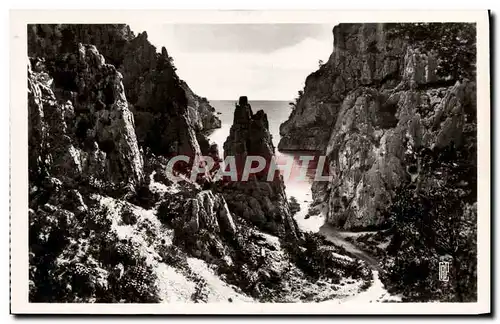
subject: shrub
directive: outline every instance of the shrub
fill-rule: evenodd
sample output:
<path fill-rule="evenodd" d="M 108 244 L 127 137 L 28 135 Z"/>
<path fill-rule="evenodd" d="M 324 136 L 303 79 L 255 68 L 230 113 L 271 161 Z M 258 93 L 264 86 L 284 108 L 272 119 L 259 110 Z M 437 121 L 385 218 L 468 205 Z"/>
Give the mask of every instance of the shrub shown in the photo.
<path fill-rule="evenodd" d="M 422 165 L 420 190 L 407 187 L 401 189 L 390 211 L 393 237 L 387 249 L 388 256 L 386 260 L 389 270 L 386 278 L 395 291 L 403 292 L 409 300 L 421 301 L 428 300 L 455 301 L 474 301 L 477 297 L 477 260 L 476 229 L 477 219 L 475 203 L 476 171 L 475 160 L 469 159 L 468 152 L 450 146 L 440 151 L 427 151 L 421 152 Z M 446 283 L 438 280 L 439 263 L 443 261 L 450 262 L 450 280 Z M 459 185 L 465 181 L 468 185 Z"/>
<path fill-rule="evenodd" d="M 192 301 L 193 301 L 197 303 L 202 302 L 207 302 L 208 298 L 209 291 L 208 290 L 206 281 L 202 279 L 199 279 L 196 286 L 195 291 L 192 295 L 191 297 Z"/>
<path fill-rule="evenodd" d="M 476 26 L 472 23 L 400 23 L 396 24 L 389 24 L 390 27 L 388 31 L 389 37 L 401 36 L 410 42 L 410 44 L 429 52 L 434 51 L 437 53 L 438 59 L 437 75 L 445 78 L 450 77 L 454 80 L 466 77 L 472 80 L 475 80 L 476 56 Z"/>
<path fill-rule="evenodd" d="M 158 252 L 161 257 L 163 262 L 172 266 L 185 269 L 189 268 L 187 261 L 186 254 L 181 249 L 174 245 L 170 245 L 168 246 L 163 246 L 159 247 Z"/>
<path fill-rule="evenodd" d="M 170 226 L 175 225 L 173 220 L 179 219 L 184 216 L 185 212 L 184 206 L 187 200 L 193 198 L 200 191 L 193 186 L 195 185 L 184 182 L 181 185 L 183 189 L 179 192 L 175 194 L 170 195 L 166 195 L 164 200 L 160 204 L 158 208 L 157 215 L 158 219 L 164 224 Z"/>
<path fill-rule="evenodd" d="M 50 207 L 48 212 L 40 209 L 36 212 L 30 212 L 30 302 L 154 302 L 159 300 L 156 285 L 156 277 L 150 267 L 129 239 L 120 241 L 112 229 L 107 209 L 95 204 L 90 206 L 89 211 L 84 213 L 77 219 L 74 214 L 58 207 Z M 123 269 L 119 276 L 116 271 L 117 267 Z M 124 210 L 125 214 L 132 211 Z"/>
<path fill-rule="evenodd" d="M 145 184 L 140 186 L 136 189 L 136 193 L 129 199 L 129 202 L 145 209 L 150 209 L 154 207 L 156 202 L 159 198 L 159 194 L 157 193 L 152 192 L 147 184 Z"/>
<path fill-rule="evenodd" d="M 109 281 L 112 282 L 109 293 L 112 297 L 112 298 L 121 302 L 151 303 L 159 301 L 158 294 L 158 289 L 155 284 L 156 277 L 151 266 L 148 265 L 143 262 L 137 264 L 129 267 L 125 267 L 125 271 L 121 278 Z"/>
<path fill-rule="evenodd" d="M 292 216 L 299 212 L 301 208 L 300 205 L 297 200 L 294 196 L 291 196 L 289 200 L 290 212 Z"/>
<path fill-rule="evenodd" d="M 130 208 L 124 207 L 121 215 L 123 223 L 127 225 L 135 225 L 137 222 L 137 216 L 134 214 L 132 209 Z"/>

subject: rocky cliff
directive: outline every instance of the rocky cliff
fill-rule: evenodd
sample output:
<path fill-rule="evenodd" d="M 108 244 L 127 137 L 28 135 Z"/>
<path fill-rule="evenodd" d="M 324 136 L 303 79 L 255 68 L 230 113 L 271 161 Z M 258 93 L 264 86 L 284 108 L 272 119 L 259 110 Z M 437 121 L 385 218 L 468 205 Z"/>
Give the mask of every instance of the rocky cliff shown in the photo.
<path fill-rule="evenodd" d="M 79 45 L 77 52 L 71 54 L 69 60 L 73 61 L 74 66 L 72 71 L 74 75 L 72 92 L 68 93 L 64 85 L 56 84 L 47 72 L 44 60 L 34 59 L 28 65 L 28 88 L 30 180 L 38 185 L 49 177 L 55 177 L 74 186 L 80 183 L 84 183 L 101 188 L 125 188 L 132 190 L 143 181 L 143 159 L 138 147 L 135 132 L 133 116 L 129 109 L 122 82 L 122 76 L 114 66 L 107 64 L 94 45 Z"/>
<path fill-rule="evenodd" d="M 239 179 L 242 175 L 247 157 L 256 156 L 263 158 L 267 165 L 261 172 L 251 175 L 248 181 L 230 181 L 225 184 L 223 193 L 231 210 L 236 214 L 250 221 L 257 226 L 283 238 L 288 237 L 296 239 L 301 235 L 291 214 L 282 177 L 277 172 L 270 182 L 268 180 L 268 172 L 274 156 L 275 150 L 269 130 L 267 116 L 262 109 L 254 114 L 246 97 L 240 97 L 239 102 L 235 107 L 233 124 L 230 130 L 230 134 L 224 144 L 224 156 L 235 156 Z"/>
<path fill-rule="evenodd" d="M 251 175 L 249 181 L 206 182 L 201 185 L 181 175 L 181 180 L 171 181 L 165 173 L 170 156 L 177 154 L 195 155 L 207 152 L 216 158 L 218 149 L 208 143 L 202 132 L 220 124 L 207 100 L 196 96 L 178 76 L 165 47 L 158 54 L 143 32 L 135 37 L 126 25 L 28 25 L 28 80 L 29 236 L 29 302 L 146 302 L 319 301 L 343 297 L 345 289 L 354 294 L 367 287 L 372 277 L 366 266 L 333 244 L 327 244 L 319 236 L 300 232 L 290 212 L 282 178 L 277 174 L 268 181 L 268 169 Z M 424 37 L 410 33 L 401 25 L 353 24 L 336 27 L 336 50 L 326 65 L 309 77 L 303 97 L 283 129 L 301 149 L 323 149 L 330 159 L 334 181 L 313 187 L 316 201 L 327 204 L 329 221 L 339 227 L 354 228 L 382 225 L 386 220 L 384 209 L 389 209 L 393 224 L 386 262 L 397 291 L 420 291 L 414 300 L 474 301 L 476 198 L 475 85 L 471 53 L 448 44 L 468 42 L 469 34 L 456 33 L 467 29 L 431 26 L 432 33 L 424 26 Z M 244 96 L 235 108 L 233 125 L 224 146 L 225 156 L 235 156 L 240 175 L 247 156 L 259 156 L 270 163 L 275 151 L 270 137 L 267 116 L 262 110 L 254 113 Z M 444 259 L 454 262 L 446 291 L 440 282 L 408 276 L 409 271 L 429 273 Z M 313 135 L 303 142 L 299 139 L 306 130 Z M 433 39 L 442 51 L 427 46 Z"/>
<path fill-rule="evenodd" d="M 460 147 L 464 144 L 464 130 L 475 127 L 476 100 L 475 95 L 475 30 L 472 24 L 340 24 L 334 28 L 334 50 L 327 63 L 307 78 L 304 91 L 289 119 L 281 125 L 280 131 L 283 137 L 279 144 L 279 149 L 303 150 L 321 150 L 328 156 L 333 179 L 331 183 L 316 183 L 313 187 L 316 201 L 328 204 L 328 222 L 345 229 L 362 228 L 383 225 L 387 219 L 387 210 L 397 195 L 398 188 L 411 183 L 419 183 L 420 160 L 419 155 L 424 149 L 439 151 L 449 146 Z"/>
<path fill-rule="evenodd" d="M 206 98 L 196 95 L 187 84 L 183 81 L 181 81 L 181 86 L 184 90 L 186 94 L 187 100 L 188 115 L 192 125 L 195 130 L 199 132 L 212 130 L 221 127 L 221 122 L 219 118 L 215 115 L 215 108 L 212 106 L 210 104 Z"/>
<path fill-rule="evenodd" d="M 197 136 L 201 131 L 220 127 L 220 122 L 207 102 L 196 96 L 176 74 L 172 58 L 163 46 L 160 52 L 148 41 L 146 31 L 135 36 L 127 25 L 61 25 L 28 25 L 28 56 L 44 58 L 47 71 L 54 79 L 54 83 L 68 93 L 75 92 L 75 73 L 74 68 L 77 63 L 73 53 L 77 52 L 79 44 L 93 44 L 107 62 L 113 65 L 120 74 L 130 110 L 134 114 L 136 136 L 141 147 L 149 149 L 157 154 L 182 154 L 193 156 L 200 153 Z"/>

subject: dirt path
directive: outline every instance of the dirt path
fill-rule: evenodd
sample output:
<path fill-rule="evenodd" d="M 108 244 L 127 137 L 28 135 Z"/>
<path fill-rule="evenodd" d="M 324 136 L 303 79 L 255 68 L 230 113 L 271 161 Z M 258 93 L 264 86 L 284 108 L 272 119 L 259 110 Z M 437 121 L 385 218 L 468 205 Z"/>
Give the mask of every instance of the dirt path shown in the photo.
<path fill-rule="evenodd" d="M 369 267 L 373 270 L 382 271 L 382 269 L 379 264 L 378 260 L 364 251 L 360 249 L 355 245 L 345 239 L 346 235 L 339 231 L 331 225 L 325 223 L 324 225 L 320 227 L 319 232 L 322 235 L 329 241 L 337 245 L 344 247 L 348 252 L 352 254 L 356 257 L 366 262 Z"/>
<path fill-rule="evenodd" d="M 337 300 L 325 301 L 332 303 L 353 303 L 358 304 L 376 302 L 401 302 L 401 297 L 399 296 L 391 295 L 385 288 L 378 275 L 383 271 L 377 259 L 344 238 L 354 235 L 352 232 L 342 232 L 330 225 L 325 224 L 319 228 L 319 233 L 332 243 L 343 247 L 354 256 L 359 259 L 364 260 L 372 270 L 373 279 L 372 280 L 372 284 L 367 290 L 341 300 Z"/>

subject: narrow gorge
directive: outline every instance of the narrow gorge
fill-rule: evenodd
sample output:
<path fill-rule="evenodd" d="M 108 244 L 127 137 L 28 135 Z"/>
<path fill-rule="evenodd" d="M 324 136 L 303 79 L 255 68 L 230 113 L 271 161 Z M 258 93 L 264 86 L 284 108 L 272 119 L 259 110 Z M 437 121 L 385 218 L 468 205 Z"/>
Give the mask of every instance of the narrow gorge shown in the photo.
<path fill-rule="evenodd" d="M 195 94 L 177 74 L 172 59 L 164 47 L 159 51 L 150 43 L 145 32 L 135 36 L 127 25 L 28 25 L 29 196 L 29 297 L 31 302 L 96 302 L 100 303 L 215 302 L 261 301 L 286 302 L 340 300 L 366 289 L 372 278 L 370 269 L 363 262 L 345 255 L 342 249 L 323 240 L 320 236 L 301 232 L 291 214 L 282 178 L 278 175 L 271 183 L 257 178 L 247 183 L 218 183 L 208 171 L 193 181 L 189 178 L 192 162 L 176 165 L 176 182 L 168 176 L 166 166 L 172 157 L 183 155 L 194 158 L 204 155 L 216 155 L 217 147 L 206 138 L 206 131 L 221 126 L 215 110 L 206 99 Z M 251 153 L 270 157 L 275 153 L 264 111 L 253 112 L 245 97 L 241 97 L 234 111 L 234 125 L 224 145 L 225 154 L 233 155 L 239 160 Z"/>
<path fill-rule="evenodd" d="M 279 151 L 313 151 L 327 157 L 332 181 L 312 183 L 312 206 L 305 217 L 327 222 L 318 232 L 301 229 L 296 200 L 291 199 L 284 176 L 278 171 L 269 179 L 268 168 L 251 175 L 248 181 L 228 181 L 213 174 L 225 157 L 234 157 L 239 176 L 248 157 L 257 156 L 270 162 L 277 155 L 268 113 L 243 93 L 234 94 L 235 104 L 231 111 L 232 123 L 224 142 L 214 143 L 209 134 L 223 125 L 213 102 L 195 93 L 179 75 L 167 48 L 156 49 L 145 31 L 136 35 L 126 24 L 53 24 L 28 25 L 28 60 L 27 65 L 29 185 L 29 302 L 155 303 L 188 302 L 319 302 L 470 301 L 476 300 L 476 184 L 477 153 L 476 134 L 475 30 L 472 24 L 444 24 L 340 24 L 333 29 L 334 50 L 327 62 L 309 75 L 288 119 L 280 127 Z M 443 260 L 453 264 L 446 287 L 439 286 L 434 274 Z M 192 171 L 208 165 L 207 156 L 216 161 L 214 169 L 205 168 L 195 178 Z M 170 162 L 181 155 L 190 158 L 169 170 Z"/>

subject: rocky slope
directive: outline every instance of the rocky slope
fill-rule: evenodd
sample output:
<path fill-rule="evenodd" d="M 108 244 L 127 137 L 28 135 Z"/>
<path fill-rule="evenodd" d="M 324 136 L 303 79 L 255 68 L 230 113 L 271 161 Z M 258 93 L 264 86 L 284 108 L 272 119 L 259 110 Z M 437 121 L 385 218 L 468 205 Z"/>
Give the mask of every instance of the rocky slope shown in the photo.
<path fill-rule="evenodd" d="M 475 33 L 473 25 L 461 24 L 340 24 L 334 28 L 334 51 L 327 63 L 307 78 L 303 95 L 287 121 L 281 125 L 280 131 L 283 137 L 279 144 L 279 149 L 303 150 L 319 150 L 324 152 L 330 160 L 330 169 L 333 176 L 331 183 L 316 183 L 313 188 L 316 201 L 326 203 L 328 207 L 327 221 L 340 228 L 353 229 L 380 226 L 387 222 L 387 212 L 402 186 L 413 184 L 418 186 L 421 163 L 420 153 L 425 149 L 439 151 L 449 146 L 462 147 L 467 129 L 475 127 Z"/>
<path fill-rule="evenodd" d="M 206 122 L 199 126 L 200 116 L 214 113 L 206 107 L 188 114 L 188 100 L 165 49 L 159 55 L 143 34 L 135 39 L 125 25 L 29 25 L 28 91 L 29 139 L 30 301 L 107 302 L 154 302 L 182 297 L 192 301 L 210 297 L 197 295 L 197 286 L 207 284 L 191 267 L 168 266 L 165 249 L 171 258 L 172 232 L 165 228 L 155 213 L 160 202 L 172 197 L 175 192 L 183 190 L 190 193 L 192 200 L 183 199 L 184 214 L 201 219 L 202 225 L 192 229 L 196 234 L 210 220 L 223 230 L 234 235 L 236 227 L 221 195 L 196 195 L 188 184 L 166 186 L 154 181 L 152 165 L 158 165 L 154 152 L 166 157 L 175 153 L 199 154 L 198 133 L 213 125 Z M 184 290 L 192 292 L 183 297 L 174 287 L 180 283 L 165 280 L 167 273 L 183 280 Z M 150 124 L 136 121 L 145 116 L 158 119 L 154 122 L 168 124 L 169 128 L 150 129 Z M 220 283 L 229 293 L 247 299 L 226 284 Z M 81 44 L 80 40 L 92 42 L 101 46 L 102 54 L 95 45 Z M 198 202 L 215 208 L 200 209 Z M 164 164 L 156 167 L 164 170 L 166 161 L 163 157 Z M 121 68 L 107 63 L 106 58 Z"/>

